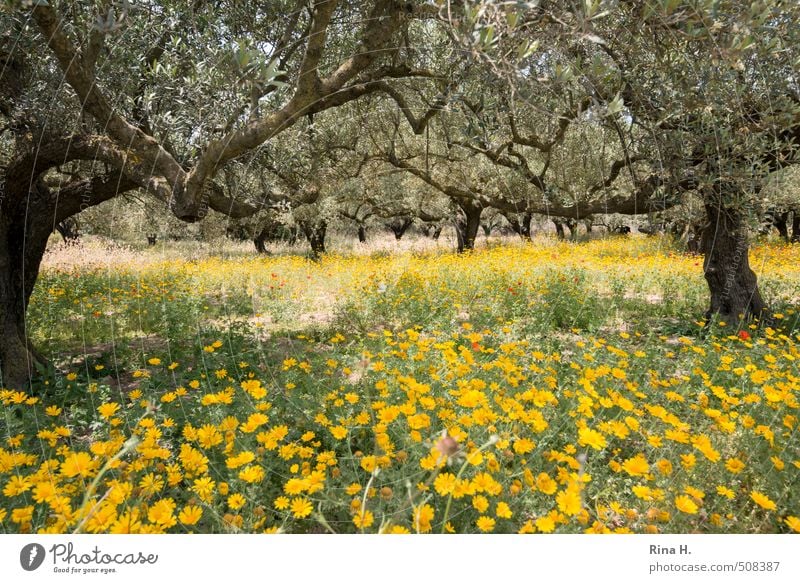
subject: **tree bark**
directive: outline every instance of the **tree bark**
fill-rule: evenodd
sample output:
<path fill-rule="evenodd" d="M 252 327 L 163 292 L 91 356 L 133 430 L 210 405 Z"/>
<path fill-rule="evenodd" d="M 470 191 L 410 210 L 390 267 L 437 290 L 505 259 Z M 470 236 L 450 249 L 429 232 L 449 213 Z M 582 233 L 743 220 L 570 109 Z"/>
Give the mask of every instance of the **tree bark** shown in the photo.
<path fill-rule="evenodd" d="M 402 219 L 398 220 L 387 223 L 387 225 L 393 233 L 397 241 L 400 241 L 408 229 L 413 223 L 413 219 L 407 218 Z"/>
<path fill-rule="evenodd" d="M 459 216 L 456 223 L 457 229 L 457 249 L 460 254 L 467 250 L 473 250 L 480 225 L 480 219 L 483 209 L 483 207 L 470 201 L 465 201 L 459 204 L 464 216 Z"/>
<path fill-rule="evenodd" d="M 780 212 L 779 210 L 771 209 L 765 215 L 766 222 L 764 228 L 761 232 L 765 235 L 769 234 L 771 227 L 774 227 L 785 241 L 789 242 L 788 221 L 790 211 Z"/>
<path fill-rule="evenodd" d="M 791 242 L 794 243 L 800 241 L 800 211 L 794 209 L 793 213 L 792 226 Z"/>
<path fill-rule="evenodd" d="M 71 217 L 71 218 L 65 220 L 56 225 L 56 229 L 62 237 L 63 241 L 67 243 L 77 240 L 80 235 L 78 221 Z"/>
<path fill-rule="evenodd" d="M 12 221 L 3 216 L 3 223 L 0 227 L 0 332 L 2 336 L 0 343 L 0 386 L 14 390 L 22 390 L 28 385 L 36 372 L 37 365 L 43 366 L 47 363 L 32 347 L 27 337 L 26 326 L 26 310 L 37 277 L 49 234 L 49 229 L 33 228 L 26 233 L 24 221 Z"/>
<path fill-rule="evenodd" d="M 510 226 L 513 232 L 525 240 L 529 240 L 531 235 L 531 226 L 533 215 L 530 211 L 525 213 L 517 214 L 508 213 L 504 215 Z"/>
<path fill-rule="evenodd" d="M 313 257 L 317 258 L 326 252 L 325 241 L 327 226 L 326 221 L 318 221 L 314 222 L 301 222 L 300 227 L 309 243 Z"/>
<path fill-rule="evenodd" d="M 569 239 L 573 241 L 577 240 L 577 220 L 570 218 L 564 220 L 564 224 L 569 231 Z"/>
<path fill-rule="evenodd" d="M 562 240 L 565 239 L 565 235 L 564 226 L 562 222 L 555 219 L 553 219 L 553 221 L 555 225 L 557 237 Z"/>
<path fill-rule="evenodd" d="M 269 233 L 269 227 L 264 227 L 254 238 L 254 245 L 258 253 L 265 254 L 267 253 L 266 243 Z"/>
<path fill-rule="evenodd" d="M 117 172 L 84 180 L 77 180 L 53 191 L 37 178 L 48 169 L 43 161 L 39 168 L 27 166 L 23 155 L 17 159 L 0 178 L 0 283 L 0 385 L 13 389 L 24 389 L 36 373 L 38 365 L 45 366 L 47 361 L 32 347 L 27 335 L 26 310 L 39 273 L 41 262 L 54 224 L 58 224 L 88 208 L 136 187 L 134 183 Z M 15 177 L 23 176 L 26 171 L 30 173 L 27 180 L 16 180 Z"/>
<path fill-rule="evenodd" d="M 706 202 L 705 207 L 708 222 L 701 236 L 701 249 L 704 255 L 704 271 L 711 295 L 710 306 L 706 314 L 707 319 L 716 316 L 728 325 L 737 326 L 744 320 L 755 318 L 764 319 L 768 315 L 766 306 L 759 291 L 756 276 L 749 266 L 749 247 L 747 229 L 742 216 L 735 209 L 725 209 L 715 202 Z"/>

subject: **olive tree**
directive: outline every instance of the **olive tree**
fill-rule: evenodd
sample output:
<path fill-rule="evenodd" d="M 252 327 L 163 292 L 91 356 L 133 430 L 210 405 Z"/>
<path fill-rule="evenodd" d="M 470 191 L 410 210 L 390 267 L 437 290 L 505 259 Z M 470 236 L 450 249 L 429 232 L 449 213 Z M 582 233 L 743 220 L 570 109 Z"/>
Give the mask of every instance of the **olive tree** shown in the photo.
<path fill-rule="evenodd" d="M 259 206 L 228 197 L 215 177 L 227 165 L 271 140 L 308 115 L 334 108 L 385 88 L 388 81 L 408 77 L 435 78 L 418 55 L 399 49 L 398 36 L 436 16 L 436 11 L 424 3 L 389 0 L 350 2 L 333 0 L 260 2 L 225 0 L 211 4 L 196 0 L 190 3 L 161 0 L 138 4 L 102 0 L 88 5 L 62 0 L 7 0 L 0 21 L 4 35 L 0 111 L 5 124 L 0 199 L 0 370 L 5 386 L 22 386 L 43 361 L 27 340 L 25 312 L 46 243 L 53 226 L 87 208 L 136 188 L 163 201 L 175 217 L 187 222 L 201 220 L 210 208 L 236 218 L 254 214 Z"/>

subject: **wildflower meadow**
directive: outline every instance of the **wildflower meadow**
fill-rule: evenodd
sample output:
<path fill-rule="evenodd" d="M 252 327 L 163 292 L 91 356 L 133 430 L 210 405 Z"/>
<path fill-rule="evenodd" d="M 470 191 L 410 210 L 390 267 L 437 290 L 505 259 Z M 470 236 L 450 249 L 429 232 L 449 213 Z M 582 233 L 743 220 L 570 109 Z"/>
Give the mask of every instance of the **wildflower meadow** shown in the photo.
<path fill-rule="evenodd" d="M 666 238 L 638 236 L 569 243 L 541 236 L 532 242 L 496 241 L 459 256 L 437 248 L 331 253 L 316 261 L 291 254 L 258 257 L 235 251 L 113 247 L 94 241 L 48 251 L 28 311 L 30 337 L 52 361 L 28 390 L 0 389 L 0 531 L 11 533 L 800 533 L 800 336 L 796 300 L 800 275 L 800 248 L 782 243 L 758 243 L 750 254 L 773 312 L 769 325 L 746 322 L 735 328 L 703 319 L 707 293 L 700 256 L 685 253 Z"/>

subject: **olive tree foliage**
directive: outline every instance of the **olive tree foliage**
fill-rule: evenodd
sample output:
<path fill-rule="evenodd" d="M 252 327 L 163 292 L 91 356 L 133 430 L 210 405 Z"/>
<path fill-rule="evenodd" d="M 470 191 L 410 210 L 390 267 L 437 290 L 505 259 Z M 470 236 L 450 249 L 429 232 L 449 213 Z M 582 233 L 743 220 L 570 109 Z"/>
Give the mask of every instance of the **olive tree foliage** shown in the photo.
<path fill-rule="evenodd" d="M 333 0 L 263 2 L 252 0 L 191 1 L 154 0 L 132 3 L 125 0 L 100 0 L 84 3 L 61 0 L 6 0 L 0 22 L 4 34 L 0 106 L 3 123 L 2 205 L 0 213 L 0 323 L 4 340 L 0 345 L 0 373 L 5 386 L 23 385 L 44 360 L 27 341 L 25 313 L 46 241 L 53 226 L 87 208 L 137 188 L 162 201 L 174 216 L 189 223 L 203 218 L 210 208 L 235 218 L 258 212 L 258 200 L 231 199 L 219 179 L 221 171 L 306 118 L 378 91 L 405 77 L 436 78 L 421 54 L 403 49 L 402 37 L 417 28 L 441 26 L 438 8 L 418 1 L 372 0 L 364 3 Z"/>
<path fill-rule="evenodd" d="M 464 248 L 472 248 L 483 210 L 489 208 L 502 211 L 515 231 L 524 236 L 529 235 L 532 215 L 537 213 L 574 222 L 602 213 L 640 214 L 654 207 L 663 208 L 666 203 L 658 198 L 660 185 L 644 152 L 631 153 L 631 139 L 620 135 L 619 111 L 614 111 L 598 97 L 582 95 L 581 90 L 558 85 L 555 90 L 543 83 L 535 103 L 519 100 L 519 86 L 506 86 L 490 71 L 478 68 L 446 102 L 416 99 L 419 119 L 426 121 L 423 130 L 407 112 L 408 124 L 399 111 L 388 111 L 377 125 L 392 137 L 375 144 L 385 162 L 412 175 L 451 198 L 464 216 Z M 541 71 L 557 74 L 558 67 Z M 527 98 L 534 99 L 532 89 Z"/>

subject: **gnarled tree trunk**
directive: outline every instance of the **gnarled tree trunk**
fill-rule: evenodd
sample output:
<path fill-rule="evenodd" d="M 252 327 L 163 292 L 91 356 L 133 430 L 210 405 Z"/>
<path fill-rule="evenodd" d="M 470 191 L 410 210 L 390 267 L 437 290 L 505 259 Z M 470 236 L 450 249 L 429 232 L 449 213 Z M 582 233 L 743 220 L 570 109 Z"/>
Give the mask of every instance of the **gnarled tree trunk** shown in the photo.
<path fill-rule="evenodd" d="M 400 218 L 387 223 L 387 225 L 393 233 L 397 241 L 400 241 L 408 229 L 413 223 L 413 219 L 409 218 Z"/>
<path fill-rule="evenodd" d="M 37 278 L 52 224 L 47 222 L 46 217 L 35 218 L 30 216 L 26 226 L 25 217 L 19 216 L 13 218 L 5 215 L 0 226 L 0 334 L 0 373 L 4 387 L 16 390 L 25 388 L 36 372 L 37 365 L 45 366 L 46 362 L 31 345 L 27 337 L 26 310 Z"/>
<path fill-rule="evenodd" d="M 564 225 L 561 221 L 554 219 L 553 220 L 553 221 L 555 225 L 557 237 L 559 239 L 565 239 L 565 234 Z"/>
<path fill-rule="evenodd" d="M 456 223 L 457 241 L 457 249 L 459 253 L 474 249 L 475 243 L 480 226 L 480 219 L 483 207 L 470 201 L 465 201 L 459 204 L 464 216 L 459 216 Z"/>
<path fill-rule="evenodd" d="M 716 316 L 727 324 L 735 326 L 746 320 L 753 318 L 763 319 L 767 315 L 767 307 L 762 298 L 758 288 L 756 274 L 750 269 L 748 256 L 749 248 L 747 229 L 741 214 L 733 209 L 726 209 L 714 202 L 706 202 L 705 207 L 708 222 L 701 236 L 701 249 L 704 255 L 704 271 L 711 295 L 710 306 L 706 315 L 708 318 Z"/>
<path fill-rule="evenodd" d="M 266 226 L 253 238 L 254 245 L 258 253 L 267 254 L 266 242 L 269 236 L 270 230 L 270 226 Z"/>
<path fill-rule="evenodd" d="M 789 211 L 781 213 L 776 213 L 773 220 L 775 227 L 784 241 L 789 241 L 788 223 Z"/>
<path fill-rule="evenodd" d="M 77 158 L 80 154 L 81 137 L 64 140 L 64 145 L 53 139 L 39 150 L 17 157 L 0 177 L 0 282 L 0 386 L 21 390 L 30 382 L 37 370 L 37 365 L 45 365 L 46 361 L 31 345 L 27 335 L 26 310 L 38 276 L 41 263 L 53 226 L 66 220 L 88 208 L 138 186 L 117 172 L 84 180 L 76 180 L 56 190 L 48 188 L 38 177 L 52 165 L 56 165 L 70 154 Z M 57 151 L 67 143 L 67 150 Z M 91 156 L 91 150 L 84 155 Z"/>
<path fill-rule="evenodd" d="M 326 252 L 325 244 L 325 240 L 327 228 L 327 222 L 323 220 L 312 222 L 306 221 L 300 222 L 300 227 L 310 245 L 313 257 L 317 258 Z"/>
<path fill-rule="evenodd" d="M 56 225 L 56 229 L 62 237 L 63 241 L 67 243 L 76 241 L 80 236 L 79 226 L 77 221 L 73 216 Z"/>
<path fill-rule="evenodd" d="M 516 215 L 510 214 L 504 215 L 508 221 L 513 231 L 524 240 L 529 240 L 531 235 L 531 225 L 533 216 L 531 212 L 526 212 L 520 215 Z"/>
<path fill-rule="evenodd" d="M 577 230 L 578 224 L 576 220 L 571 218 L 567 218 L 569 219 L 565 219 L 564 224 L 569 231 L 569 238 L 573 241 L 577 240 L 578 233 Z"/>

